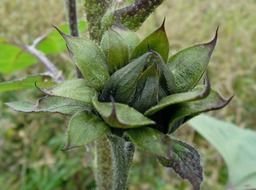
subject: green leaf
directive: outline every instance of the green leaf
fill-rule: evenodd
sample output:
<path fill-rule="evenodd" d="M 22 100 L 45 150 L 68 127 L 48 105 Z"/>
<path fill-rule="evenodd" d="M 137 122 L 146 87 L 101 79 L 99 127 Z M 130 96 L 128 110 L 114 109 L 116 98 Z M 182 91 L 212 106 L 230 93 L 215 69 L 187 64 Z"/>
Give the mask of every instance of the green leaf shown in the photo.
<path fill-rule="evenodd" d="M 59 96 L 69 98 L 76 100 L 82 101 L 86 103 L 87 104 L 91 104 L 92 98 L 96 96 L 97 96 L 97 94 L 96 90 L 92 88 L 87 86 L 87 82 L 83 79 L 76 79 L 72 80 L 66 81 L 60 84 L 59 84 L 51 89 L 42 90 L 47 94 L 53 96 Z"/>
<path fill-rule="evenodd" d="M 205 115 L 201 115 L 189 121 L 190 125 L 196 130 L 214 146 L 219 152 L 223 157 L 228 167 L 229 178 L 228 187 L 235 190 L 251 190 L 256 188 L 256 166 L 255 168 L 256 153 L 255 149 L 256 145 L 256 135 L 255 131 L 240 128 L 232 124 L 218 120 L 212 117 Z"/>
<path fill-rule="evenodd" d="M 133 100 L 136 90 L 137 81 L 144 68 L 148 63 L 149 58 L 152 57 L 153 53 L 149 52 L 134 60 L 130 63 L 113 74 L 110 79 L 106 84 L 101 96 L 101 99 L 105 101 L 109 101 L 111 96 L 115 97 L 115 101 L 123 103 L 128 103 Z"/>
<path fill-rule="evenodd" d="M 168 167 L 172 167 L 181 177 L 189 180 L 193 186 L 195 190 L 200 190 L 200 185 L 202 181 L 202 168 L 200 165 L 200 156 L 196 150 L 192 147 L 180 141 L 172 139 L 168 136 L 154 129 L 143 127 L 145 128 L 133 129 L 126 131 L 127 135 L 135 145 L 144 151 L 148 152 L 157 156 L 160 160 L 163 165 Z"/>
<path fill-rule="evenodd" d="M 133 51 L 140 42 L 140 40 L 136 32 L 131 31 L 129 30 L 123 29 L 119 27 L 116 27 L 112 29 L 117 32 L 118 32 L 118 33 L 125 41 L 125 42 L 128 46 L 129 54 L 129 58 L 131 58 L 132 54 Z"/>
<path fill-rule="evenodd" d="M 128 105 L 117 103 L 112 102 L 110 103 L 106 103 L 100 102 L 96 100 L 93 100 L 93 104 L 95 108 L 97 111 L 101 116 L 111 127 L 118 128 L 124 128 L 122 129 L 131 128 L 136 128 L 144 126 L 151 125 L 155 124 L 155 122 L 147 118 L 142 114 L 133 108 L 128 106 Z"/>
<path fill-rule="evenodd" d="M 169 129 L 170 133 L 174 132 L 180 125 L 193 117 L 201 113 L 209 111 L 216 110 L 220 109 L 224 107 L 231 101 L 232 97 L 228 99 L 225 99 L 221 96 L 215 91 L 211 89 L 210 95 L 205 98 L 201 100 L 198 100 L 190 102 L 177 104 L 170 108 L 169 112 L 173 114 L 170 115 L 169 125 Z"/>
<path fill-rule="evenodd" d="M 67 47 L 66 48 L 66 44 L 62 37 L 59 35 L 58 31 L 54 30 L 52 30 L 46 37 L 46 38 L 41 41 L 38 45 L 37 47 L 38 49 L 46 54 L 58 54 L 65 51 Z M 87 23 L 84 21 L 79 21 L 78 24 L 79 31 L 83 33 L 86 31 L 87 27 Z M 69 26 L 68 24 L 63 24 L 59 27 L 60 29 L 60 30 L 66 33 L 70 33 Z"/>
<path fill-rule="evenodd" d="M 13 72 L 24 69 L 38 62 L 36 58 L 19 47 L 9 44 L 3 40 L 4 41 L 0 41 L 0 73 L 7 74 L 13 73 Z"/>
<path fill-rule="evenodd" d="M 108 80 L 109 76 L 105 58 L 103 53 L 101 49 L 98 47 L 96 43 L 85 38 L 79 37 L 72 37 L 65 34 L 58 29 L 56 28 L 60 33 L 66 41 L 68 49 L 69 49 L 72 54 L 75 63 L 81 72 L 84 77 L 87 81 L 89 86 L 93 87 L 99 90 L 103 87 L 106 81 Z"/>
<path fill-rule="evenodd" d="M 152 115 L 161 110 L 172 105 L 180 103 L 184 103 L 187 102 L 201 99 L 209 95 L 210 91 L 210 85 L 208 81 L 207 84 L 203 86 L 204 85 L 200 85 L 196 87 L 192 90 L 187 92 L 181 93 L 173 94 L 162 99 L 160 101 L 156 106 L 152 107 L 144 113 L 148 116 L 151 115 Z"/>
<path fill-rule="evenodd" d="M 103 121 L 91 113 L 85 112 L 79 112 L 72 116 L 72 117 L 69 122 L 67 133 L 67 143 L 64 149 L 68 149 L 81 146 L 86 145 L 100 138 L 104 135 L 109 132 L 109 128 L 104 121 Z"/>
<path fill-rule="evenodd" d="M 214 38 L 211 42 L 194 46 L 183 50 L 179 52 L 171 57 L 170 58 L 167 65 L 173 74 L 175 80 L 176 92 L 185 92 L 189 90 L 194 88 L 198 83 L 201 78 L 207 69 L 208 64 L 213 51 L 217 42 L 218 30 L 217 30 Z"/>
<path fill-rule="evenodd" d="M 118 33 L 111 29 L 109 29 L 109 30 L 105 32 L 102 38 L 101 43 L 101 48 L 102 48 L 107 60 L 109 71 L 111 73 L 112 73 L 122 67 L 128 63 L 128 47 L 125 41 Z"/>
<path fill-rule="evenodd" d="M 1 82 L 0 85 L 0 93 L 2 92 L 6 92 L 11 91 L 28 89 L 32 88 L 36 88 L 35 85 L 35 84 L 39 86 L 40 87 L 50 87 L 54 85 L 55 84 L 50 76 L 46 74 L 42 74 L 40 75 L 28 76 L 24 78 L 12 81 Z"/>
<path fill-rule="evenodd" d="M 200 155 L 196 149 L 195 149 L 191 146 L 181 141 L 175 140 L 173 140 L 173 152 L 172 159 L 168 159 L 161 157 L 158 158 L 160 162 L 163 166 L 173 168 L 175 172 L 179 174 L 183 179 L 188 179 L 192 185 L 194 190 L 200 190 L 200 185 L 203 180 L 202 168 L 200 164 Z"/>
<path fill-rule="evenodd" d="M 48 112 L 65 114 L 70 115 L 68 114 L 73 114 L 79 111 L 89 110 L 88 106 L 84 103 L 83 102 L 67 98 L 59 97 L 51 97 L 47 96 L 38 100 L 35 104 L 30 102 L 22 101 L 13 102 L 7 103 L 5 104 L 16 111 L 24 112 L 28 113 L 33 112 Z"/>
<path fill-rule="evenodd" d="M 163 22 L 162 26 L 155 31 L 147 37 L 137 46 L 133 52 L 131 57 L 134 58 L 136 58 L 151 50 L 158 52 L 162 57 L 165 62 L 167 62 L 169 53 L 169 44 L 167 35 L 165 29 L 165 25 L 164 27 L 165 22 Z"/>

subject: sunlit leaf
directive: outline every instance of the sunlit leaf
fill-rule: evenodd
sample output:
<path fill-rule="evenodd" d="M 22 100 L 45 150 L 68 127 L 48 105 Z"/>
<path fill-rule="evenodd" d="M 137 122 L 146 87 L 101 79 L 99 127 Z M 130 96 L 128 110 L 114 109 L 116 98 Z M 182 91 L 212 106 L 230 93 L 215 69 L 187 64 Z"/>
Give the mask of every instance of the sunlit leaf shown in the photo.
<path fill-rule="evenodd" d="M 108 103 L 105 103 L 94 100 L 93 103 L 94 106 L 97 111 L 101 116 L 111 127 L 118 128 L 135 128 L 149 125 L 156 124 L 151 120 L 147 118 L 142 114 L 133 108 L 128 106 L 128 105 L 117 103 L 112 102 Z"/>
<path fill-rule="evenodd" d="M 57 54 L 66 51 L 66 44 L 62 37 L 59 35 L 58 31 L 56 31 L 53 27 L 53 30 L 38 44 L 37 48 L 46 54 Z M 78 24 L 79 29 L 80 33 L 84 33 L 87 28 L 87 23 L 84 21 L 79 21 Z M 69 34 L 70 33 L 68 24 L 61 24 L 63 25 L 59 26 L 60 30 L 64 32 Z"/>
<path fill-rule="evenodd" d="M 105 32 L 102 38 L 101 43 L 101 47 L 106 57 L 108 66 L 110 73 L 112 73 L 122 67 L 128 63 L 128 56 L 129 58 L 128 51 L 128 47 L 126 43 L 126 39 L 124 39 L 115 31 L 111 29 L 109 29 L 109 30 Z"/>
<path fill-rule="evenodd" d="M 40 87 L 45 88 L 53 86 L 55 84 L 50 76 L 46 74 L 42 74 L 40 75 L 28 76 L 24 78 L 11 81 L 1 82 L 0 85 L 0 93 L 2 92 L 6 92 L 11 91 L 28 89 L 35 88 L 36 90 L 35 84 L 36 84 Z"/>
<path fill-rule="evenodd" d="M 37 63 L 37 59 L 33 56 L 22 49 L 21 48 L 14 45 L 9 44 L 5 41 L 1 41 L 3 42 L 0 42 L 0 73 L 9 74 L 14 72 L 20 70 L 24 69 L 36 63 Z"/>
<path fill-rule="evenodd" d="M 168 136 L 154 129 L 143 127 L 145 128 L 133 129 L 126 131 L 127 135 L 136 146 L 144 151 L 148 152 L 155 155 L 159 158 L 161 162 L 164 166 L 173 168 L 177 174 L 179 174 L 183 179 L 188 179 L 193 186 L 195 190 L 200 190 L 200 185 L 202 181 L 202 168 L 200 164 L 200 156 L 194 148 L 187 144 L 177 140 L 172 139 Z"/>
<path fill-rule="evenodd" d="M 25 101 L 20 101 L 7 103 L 5 104 L 16 111 L 24 112 L 28 113 L 33 112 L 48 112 L 66 114 L 73 114 L 79 111 L 88 110 L 89 110 L 87 104 L 83 103 L 83 102 L 67 98 L 59 97 L 49 97 L 47 96 L 40 99 L 35 103 L 33 103 Z"/>
<path fill-rule="evenodd" d="M 91 104 L 92 98 L 96 96 L 97 94 L 96 90 L 92 88 L 87 86 L 87 82 L 85 80 L 81 79 L 75 79 L 73 80 L 69 80 L 55 86 L 51 89 L 42 90 L 46 93 L 46 94 L 56 96 L 60 96 L 70 98 L 76 100 L 82 101 L 88 104 Z"/>
<path fill-rule="evenodd" d="M 168 57 L 169 53 L 169 44 L 167 35 L 165 29 L 165 25 L 164 27 L 165 22 L 163 22 L 162 26 L 155 31 L 143 40 L 135 49 L 132 54 L 132 58 L 136 58 L 151 50 L 158 52 L 162 57 L 165 62 L 167 62 Z"/>
<path fill-rule="evenodd" d="M 211 56 L 216 44 L 217 40 L 217 35 L 218 29 L 214 38 L 211 42 L 204 44 L 196 45 L 192 47 L 183 50 L 179 52 L 171 57 L 170 58 L 167 65 L 173 74 L 174 76 L 176 88 L 176 92 L 185 92 L 189 90 L 194 88 L 202 77 L 206 70 Z"/>
<path fill-rule="evenodd" d="M 67 143 L 64 149 L 68 149 L 81 146 L 86 145 L 98 139 L 104 135 L 108 132 L 109 132 L 109 128 L 106 123 L 96 116 L 91 113 L 85 112 L 78 112 L 70 119 L 67 132 Z"/>
<path fill-rule="evenodd" d="M 216 148 L 223 157 L 228 167 L 229 179 L 228 185 L 228 189 L 237 190 L 251 190 L 256 189 L 256 166 L 255 168 L 256 153 L 255 149 L 256 145 L 256 132 L 248 129 L 243 129 L 236 126 L 232 124 L 218 120 L 212 117 L 205 115 L 201 115 L 189 121 L 189 124 L 203 136 L 208 141 Z"/>

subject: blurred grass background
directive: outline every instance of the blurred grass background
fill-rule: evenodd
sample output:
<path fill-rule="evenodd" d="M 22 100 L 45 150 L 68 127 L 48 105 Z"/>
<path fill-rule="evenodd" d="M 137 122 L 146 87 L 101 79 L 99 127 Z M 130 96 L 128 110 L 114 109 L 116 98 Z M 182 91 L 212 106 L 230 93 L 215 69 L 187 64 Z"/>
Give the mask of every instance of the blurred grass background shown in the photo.
<path fill-rule="evenodd" d="M 209 70 L 213 87 L 219 90 L 226 96 L 235 95 L 235 97 L 228 107 L 220 111 L 210 113 L 221 119 L 232 122 L 243 128 L 251 128 L 256 129 L 256 41 L 256 0 L 217 0 L 213 1 L 197 0 L 166 0 L 145 23 L 139 32 L 142 36 L 151 32 L 160 24 L 166 16 L 166 29 L 169 37 L 172 53 L 197 43 L 209 41 L 213 36 L 217 26 L 220 25 L 219 40 L 211 61 Z M 25 98 L 35 98 L 40 96 L 39 92 L 31 91 L 12 93 L 0 94 L 0 187 L 4 190 L 36 190 L 94 189 L 95 185 L 93 179 L 92 168 L 88 167 L 91 163 L 91 157 L 88 151 L 78 150 L 67 152 L 61 152 L 65 131 L 66 121 L 61 115 L 37 114 L 27 115 L 13 112 L 4 106 L 3 102 Z M 52 29 L 51 23 L 57 25 L 65 22 L 64 1 L 60 0 L 38 0 L 34 1 L 22 0 L 11 1 L 7 0 L 0 0 L 0 36 L 28 44 L 37 37 Z M 169 170 L 164 169 L 147 154 L 137 152 L 130 176 L 130 190 L 186 190 L 191 188 L 187 182 L 183 181 Z M 205 180 L 202 189 L 209 190 L 223 190 L 227 181 L 227 170 L 221 157 L 206 141 L 188 127 L 183 127 L 176 135 L 180 138 L 190 142 L 199 149 L 203 160 Z M 9 79 L 44 70 L 40 65 L 34 65 L 27 71 L 21 71 L 12 75 L 0 75 L 1 80 Z M 68 65 L 69 60 L 65 54 L 51 57 L 58 66 L 66 70 L 73 69 Z M 79 1 L 79 18 L 85 19 L 81 9 L 83 1 Z"/>

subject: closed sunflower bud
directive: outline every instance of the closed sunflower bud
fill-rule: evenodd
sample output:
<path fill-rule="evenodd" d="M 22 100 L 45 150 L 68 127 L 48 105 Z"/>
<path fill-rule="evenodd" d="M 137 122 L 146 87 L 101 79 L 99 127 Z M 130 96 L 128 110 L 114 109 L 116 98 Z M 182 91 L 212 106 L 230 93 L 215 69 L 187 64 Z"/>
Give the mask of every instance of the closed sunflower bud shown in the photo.
<path fill-rule="evenodd" d="M 171 138 L 167 134 L 175 132 L 184 122 L 201 113 L 222 108 L 228 104 L 231 98 L 225 99 L 217 92 L 211 88 L 207 73 L 207 67 L 217 41 L 217 30 L 215 37 L 209 43 L 199 44 L 183 50 L 169 57 L 169 44 L 163 22 L 163 25 L 139 43 L 136 33 L 118 28 L 108 30 L 103 36 L 100 46 L 92 41 L 85 38 L 73 37 L 60 33 L 67 42 L 67 46 L 73 57 L 74 63 L 80 70 L 84 78 L 64 82 L 50 89 L 41 89 L 47 96 L 39 100 L 36 105 L 26 102 L 16 102 L 7 104 L 18 111 L 31 112 L 56 112 L 73 115 L 69 123 L 66 148 L 82 146 L 100 138 L 104 135 L 116 134 L 114 128 L 120 129 L 118 135 L 130 141 L 138 147 L 156 156 L 164 166 L 172 167 L 181 176 L 189 180 L 195 189 L 199 189 L 202 178 L 202 169 L 200 165 L 200 156 L 194 148 L 184 143 Z"/>

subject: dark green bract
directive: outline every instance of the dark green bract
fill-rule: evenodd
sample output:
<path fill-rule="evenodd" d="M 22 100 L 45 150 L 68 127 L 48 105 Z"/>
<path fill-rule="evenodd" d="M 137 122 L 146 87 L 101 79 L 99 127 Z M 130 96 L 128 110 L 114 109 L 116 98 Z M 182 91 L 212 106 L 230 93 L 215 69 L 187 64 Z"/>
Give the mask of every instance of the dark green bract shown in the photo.
<path fill-rule="evenodd" d="M 199 44 L 183 50 L 174 55 L 169 55 L 169 44 L 163 23 L 161 27 L 140 42 L 135 32 L 117 28 L 112 28 L 105 32 L 99 44 L 85 38 L 72 37 L 60 32 L 66 42 L 75 64 L 83 74 L 83 79 L 70 80 L 56 85 L 37 85 L 46 96 L 34 104 L 27 102 L 14 102 L 6 104 L 17 111 L 30 112 L 55 112 L 72 115 L 67 132 L 67 138 L 66 149 L 83 146 L 96 140 L 105 135 L 110 136 L 117 135 L 125 141 L 129 141 L 139 148 L 157 157 L 164 166 L 171 167 L 182 177 L 190 181 L 195 190 L 199 190 L 203 177 L 200 162 L 200 154 L 190 145 L 167 136 L 179 128 L 184 122 L 201 113 L 222 108 L 228 104 L 231 98 L 225 99 L 217 92 L 211 88 L 207 73 L 208 64 L 217 41 L 217 31 L 213 39 L 208 43 Z M 0 91 L 9 89 L 4 85 Z"/>

